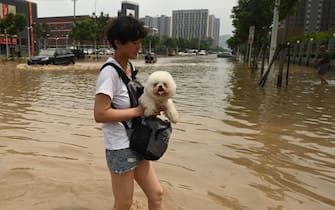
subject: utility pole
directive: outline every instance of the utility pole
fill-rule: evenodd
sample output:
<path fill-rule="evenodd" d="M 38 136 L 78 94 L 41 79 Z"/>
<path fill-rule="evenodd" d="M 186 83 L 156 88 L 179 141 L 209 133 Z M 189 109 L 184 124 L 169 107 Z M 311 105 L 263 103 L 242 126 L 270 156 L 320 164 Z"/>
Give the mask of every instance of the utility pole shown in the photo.
<path fill-rule="evenodd" d="M 75 22 L 76 16 L 76 1 L 78 0 L 72 0 L 74 3 L 74 13 L 73 18 Z"/>
<path fill-rule="evenodd" d="M 254 38 L 255 28 L 255 26 L 253 25 L 249 27 L 249 31 L 248 44 L 248 67 L 251 67 L 251 63 L 252 61 L 251 62 L 252 58 L 251 60 L 252 54 L 252 50 Z"/>
<path fill-rule="evenodd" d="M 72 25 L 74 26 L 75 25 L 76 15 L 76 1 L 78 0 L 72 0 L 74 3 L 74 8 L 73 17 L 73 21 Z M 74 42 L 74 45 L 76 49 L 77 47 L 77 42 Z"/>
<path fill-rule="evenodd" d="M 35 54 L 35 47 L 34 43 L 35 43 L 34 39 L 33 24 L 33 18 L 32 7 L 32 3 L 33 2 L 29 1 L 28 7 L 29 11 L 29 19 L 30 35 L 30 41 L 31 55 L 34 56 Z"/>
<path fill-rule="evenodd" d="M 274 55 L 277 45 L 277 36 L 279 20 L 279 13 L 278 9 L 280 4 L 280 0 L 276 0 L 275 3 L 273 14 L 273 23 L 271 36 L 271 40 L 269 56 L 269 63 L 270 63 L 272 58 Z"/>
<path fill-rule="evenodd" d="M 4 31 L 5 33 L 6 47 L 6 58 L 8 61 L 9 57 L 9 51 L 8 40 L 8 36 L 6 28 Z"/>
<path fill-rule="evenodd" d="M 30 41 L 30 26 L 28 26 L 27 29 L 27 38 L 28 52 L 28 57 L 30 60 L 31 56 Z"/>

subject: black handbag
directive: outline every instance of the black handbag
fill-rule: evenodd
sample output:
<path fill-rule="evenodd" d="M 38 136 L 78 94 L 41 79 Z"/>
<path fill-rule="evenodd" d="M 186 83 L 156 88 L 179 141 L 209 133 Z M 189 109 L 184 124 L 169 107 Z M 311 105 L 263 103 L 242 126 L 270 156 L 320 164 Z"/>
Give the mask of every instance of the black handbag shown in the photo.
<path fill-rule="evenodd" d="M 130 128 L 125 121 L 122 121 L 127 133 L 130 143 L 130 149 L 139 153 L 147 160 L 157 160 L 161 158 L 166 151 L 168 147 L 169 140 L 172 132 L 172 128 L 171 124 L 168 120 L 164 120 L 158 117 L 154 116 L 147 117 L 143 116 L 132 119 L 132 125 Z M 139 97 L 143 94 L 143 86 L 140 82 L 136 80 L 136 72 L 131 68 L 132 81 L 129 79 L 124 72 L 120 67 L 113 63 L 107 63 L 102 66 L 102 70 L 106 65 L 110 65 L 114 67 L 123 81 L 127 88 L 130 100 L 131 107 L 135 107 L 138 106 L 138 101 Z"/>
<path fill-rule="evenodd" d="M 163 120 L 157 117 L 153 116 L 151 117 L 145 117 L 137 118 L 133 121 L 133 125 L 131 129 L 127 129 L 127 133 L 130 141 L 130 148 L 135 151 L 143 155 L 146 160 L 157 160 L 161 158 L 166 151 L 168 147 L 169 140 L 172 130 L 171 123 L 167 120 Z"/>

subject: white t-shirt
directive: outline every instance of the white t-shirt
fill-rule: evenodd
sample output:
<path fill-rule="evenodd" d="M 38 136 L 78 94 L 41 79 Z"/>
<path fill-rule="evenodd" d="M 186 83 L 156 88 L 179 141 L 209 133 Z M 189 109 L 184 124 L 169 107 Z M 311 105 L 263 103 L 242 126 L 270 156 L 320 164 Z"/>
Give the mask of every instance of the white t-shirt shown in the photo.
<path fill-rule="evenodd" d="M 95 94 L 99 94 L 101 93 L 106 95 L 110 97 L 114 108 L 121 109 L 130 108 L 130 102 L 128 93 L 127 88 L 118 74 L 114 67 L 109 65 L 101 70 L 97 80 L 96 86 L 96 90 Z M 125 128 L 121 121 L 116 123 L 102 123 L 102 128 L 104 136 L 105 148 L 111 150 L 117 150 L 122 149 L 129 148 L 129 140 L 127 136 Z M 115 59 L 110 58 L 106 61 L 118 65 L 122 69 Z"/>

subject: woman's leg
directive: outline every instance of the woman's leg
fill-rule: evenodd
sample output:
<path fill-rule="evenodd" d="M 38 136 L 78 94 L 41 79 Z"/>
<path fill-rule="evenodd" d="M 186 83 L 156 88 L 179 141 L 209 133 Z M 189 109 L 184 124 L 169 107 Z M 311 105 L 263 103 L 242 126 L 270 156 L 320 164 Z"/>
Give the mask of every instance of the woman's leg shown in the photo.
<path fill-rule="evenodd" d="M 134 170 L 130 171 L 122 174 L 112 173 L 111 174 L 112 185 L 114 197 L 114 210 L 129 210 L 132 204 L 133 193 L 134 185 L 133 178 L 134 180 Z"/>
<path fill-rule="evenodd" d="M 321 81 L 321 84 L 328 84 L 327 80 L 325 79 L 325 75 L 328 70 L 330 66 L 327 64 L 322 64 L 319 68 L 319 69 L 318 73 Z"/>
<path fill-rule="evenodd" d="M 163 210 L 163 189 L 159 182 L 154 169 L 153 166 L 150 161 L 144 160 L 139 163 L 135 170 L 135 179 L 144 192 L 148 198 L 148 204 L 149 210 Z"/>

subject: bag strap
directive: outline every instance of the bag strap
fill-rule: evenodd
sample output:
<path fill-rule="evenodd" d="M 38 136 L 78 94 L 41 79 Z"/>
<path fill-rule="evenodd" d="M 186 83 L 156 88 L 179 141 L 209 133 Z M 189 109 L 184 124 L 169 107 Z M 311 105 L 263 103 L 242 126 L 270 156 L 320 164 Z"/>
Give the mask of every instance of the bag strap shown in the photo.
<path fill-rule="evenodd" d="M 126 74 L 119 66 L 114 63 L 110 62 L 107 62 L 102 66 L 100 70 L 101 70 L 107 66 L 111 66 L 115 69 L 122 80 L 126 86 L 128 91 L 128 95 L 129 95 L 129 91 L 128 84 L 130 81 L 130 80 Z M 135 71 L 131 62 L 129 62 L 129 64 L 131 68 L 131 76 L 132 80 L 136 80 L 136 75 L 138 72 L 136 69 Z M 126 129 L 129 129 L 129 127 L 126 121 L 122 121 L 122 123 Z M 114 108 L 115 108 L 112 104 L 110 105 Z"/>
<path fill-rule="evenodd" d="M 117 65 L 116 64 L 111 62 L 108 62 L 104 64 L 103 65 L 100 70 L 101 70 L 107 66 L 113 66 L 116 70 L 126 86 L 128 84 L 130 80 L 123 70 Z M 131 68 L 131 80 L 136 80 L 136 76 L 138 72 L 138 70 L 134 70 L 134 68 L 131 62 L 129 62 L 129 64 Z"/>

